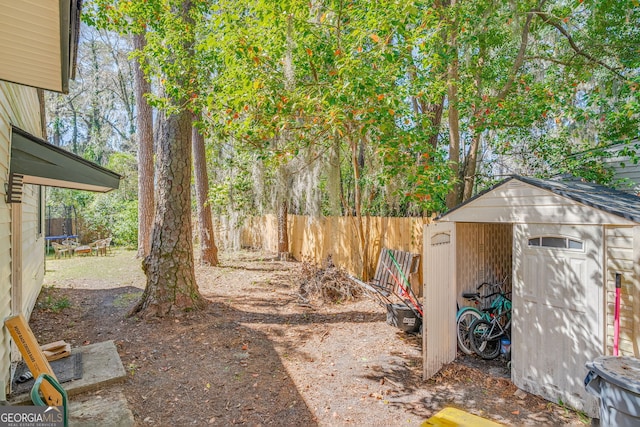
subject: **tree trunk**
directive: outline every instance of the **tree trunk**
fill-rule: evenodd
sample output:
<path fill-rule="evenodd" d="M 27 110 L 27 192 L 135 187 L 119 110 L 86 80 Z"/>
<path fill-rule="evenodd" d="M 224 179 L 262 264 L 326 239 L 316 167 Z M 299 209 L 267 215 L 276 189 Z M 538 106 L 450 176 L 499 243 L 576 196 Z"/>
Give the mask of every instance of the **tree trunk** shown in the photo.
<path fill-rule="evenodd" d="M 449 159 L 454 177 L 458 178 L 460 174 L 460 136 L 459 121 L 458 98 L 458 88 L 459 74 L 458 76 L 459 67 L 457 49 L 457 26 L 455 22 L 451 22 L 447 43 L 452 55 L 452 60 L 448 67 L 447 72 L 448 83 L 447 86 L 448 110 L 449 133 L 450 137 L 449 148 Z M 446 206 L 450 209 L 456 206 L 461 202 L 463 187 L 459 181 L 455 183 L 453 188 L 446 198 Z M 450 5 L 454 6 L 456 2 L 452 0 Z"/>
<path fill-rule="evenodd" d="M 474 135 L 472 138 L 468 154 L 466 157 L 463 173 L 463 182 L 462 201 L 465 201 L 472 197 L 474 187 L 477 168 L 477 157 L 481 140 L 481 135 Z"/>
<path fill-rule="evenodd" d="M 289 257 L 288 225 L 288 206 L 286 201 L 282 201 L 278 206 L 277 220 L 278 222 L 278 255 L 281 260 L 287 260 Z"/>
<path fill-rule="evenodd" d="M 45 97 L 43 89 L 37 89 L 37 93 L 39 104 L 40 111 L 41 127 L 41 137 L 45 140 L 47 140 L 47 129 L 46 108 L 46 104 Z"/>
<path fill-rule="evenodd" d="M 54 125 L 53 126 L 53 145 L 60 147 L 62 140 L 61 136 L 60 113 L 60 100 L 56 101 L 56 106 L 54 110 L 54 116 L 52 120 Z"/>
<path fill-rule="evenodd" d="M 457 96 L 457 81 L 450 81 L 448 89 L 448 99 L 449 105 L 448 110 L 449 132 L 450 136 L 449 147 L 449 158 L 450 166 L 453 172 L 453 176 L 457 179 L 452 189 L 446 198 L 446 202 L 447 208 L 451 209 L 461 203 L 462 199 L 462 193 L 463 187 L 460 181 L 460 141 L 459 118 L 459 112 L 457 106 L 458 97 Z M 451 72 L 457 76 L 457 64 L 451 66 L 456 70 Z"/>
<path fill-rule="evenodd" d="M 430 126 L 431 126 L 429 139 L 429 143 L 435 152 L 437 149 L 438 139 L 438 135 L 442 120 L 442 116 L 444 108 L 444 95 L 442 95 L 442 99 L 439 103 L 423 105 L 423 113 L 427 115 L 430 121 Z"/>
<path fill-rule="evenodd" d="M 216 266 L 219 264 L 218 253 L 214 238 L 214 232 L 211 211 L 208 201 L 209 186 L 207 173 L 204 137 L 195 126 L 192 129 L 192 140 L 194 168 L 198 223 L 200 242 L 200 254 L 199 261 L 201 265 L 212 266 Z"/>
<path fill-rule="evenodd" d="M 416 116 L 425 115 L 428 121 L 425 127 L 424 119 L 420 119 L 417 124 L 423 131 L 427 125 L 428 127 L 427 131 L 429 134 L 429 144 L 435 152 L 437 149 L 439 129 L 441 125 L 444 106 L 445 96 L 443 92 L 436 103 L 428 103 L 416 96 L 411 97 L 413 110 Z M 416 80 L 416 74 L 414 70 L 410 70 L 408 75 L 412 82 Z M 445 73 L 443 69 L 443 78 Z"/>
<path fill-rule="evenodd" d="M 135 92 L 137 116 L 136 121 L 138 140 L 138 248 L 137 257 L 143 258 L 149 254 L 151 243 L 151 232 L 153 223 L 154 211 L 154 171 L 153 156 L 154 148 L 152 108 L 148 103 L 144 95 L 151 92 L 151 85 L 146 79 L 139 62 L 136 62 L 135 71 Z M 135 34 L 133 38 L 134 48 L 141 51 L 146 46 L 145 34 Z"/>
<path fill-rule="evenodd" d="M 289 251 L 288 228 L 288 201 L 290 177 L 288 164 L 280 164 L 278 173 L 279 179 L 277 184 L 278 188 L 276 193 L 277 199 L 278 241 L 278 255 L 281 260 L 287 260 L 290 256 Z M 293 59 L 294 44 L 293 35 L 293 15 L 289 14 L 287 18 L 287 26 L 285 55 L 283 61 L 284 83 L 285 90 L 292 91 L 295 87 L 295 73 Z M 286 129 L 282 131 L 281 138 L 285 146 L 289 142 L 290 134 Z"/>
<path fill-rule="evenodd" d="M 182 111 L 167 116 L 161 127 L 158 157 L 158 193 L 150 253 L 143 261 L 143 269 L 147 278 L 146 287 L 141 300 L 131 313 L 142 313 L 144 317 L 164 317 L 175 312 L 202 308 L 205 303 L 199 292 L 195 278 L 192 238 L 190 180 L 191 182 L 191 112 Z"/>
<path fill-rule="evenodd" d="M 188 311 L 202 308 L 207 304 L 199 292 L 195 277 L 193 253 L 191 214 L 192 130 L 192 113 L 184 108 L 188 94 L 181 97 L 172 99 L 175 105 L 184 106 L 176 111 L 167 111 L 165 117 L 162 121 L 159 136 L 156 167 L 158 189 L 150 252 L 143 260 L 143 269 L 147 278 L 145 290 L 140 301 L 133 310 L 131 314 L 140 314 L 144 317 L 162 317 L 174 314 L 179 311 Z M 191 15 L 191 1 L 185 0 L 182 4 L 179 13 L 187 23 L 194 24 Z M 183 42 L 186 52 L 193 52 L 193 40 Z M 183 88 L 187 88 L 188 83 L 184 81 L 177 81 Z"/>
<path fill-rule="evenodd" d="M 354 222 L 354 226 L 358 240 L 361 259 L 361 277 L 363 281 L 368 281 L 371 277 L 369 265 L 369 219 L 368 215 L 366 225 L 362 216 L 362 198 L 360 180 L 361 172 L 364 159 L 360 159 L 359 148 L 365 142 L 360 140 L 360 145 L 354 141 L 350 141 L 351 153 L 351 161 L 354 177 L 354 206 L 352 210 L 346 207 Z"/>

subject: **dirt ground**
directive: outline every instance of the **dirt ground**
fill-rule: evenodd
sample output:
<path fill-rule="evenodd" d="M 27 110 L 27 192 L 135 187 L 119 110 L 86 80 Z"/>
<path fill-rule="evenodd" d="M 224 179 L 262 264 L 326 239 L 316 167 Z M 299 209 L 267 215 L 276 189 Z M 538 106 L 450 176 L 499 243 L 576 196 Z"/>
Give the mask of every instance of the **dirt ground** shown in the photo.
<path fill-rule="evenodd" d="M 582 425 L 590 421 L 583 416 L 530 394 L 514 395 L 517 389 L 509 380 L 506 365 L 462 358 L 446 367 L 436 378 L 422 382 L 421 338 L 403 333 L 385 323 L 385 310 L 367 298 L 340 304 L 301 303 L 298 293 L 301 280 L 301 263 L 276 261 L 268 254 L 253 252 L 222 254 L 222 267 L 197 268 L 198 281 L 202 294 L 211 302 L 204 311 L 183 315 L 175 319 L 147 321 L 126 317 L 126 313 L 139 296 L 144 285 L 144 278 L 132 251 L 117 251 L 106 257 L 89 257 L 47 261 L 45 286 L 31 319 L 31 325 L 40 343 L 63 339 L 77 346 L 108 340 L 115 341 L 128 377 L 122 387 L 138 425 L 292 425 L 361 426 L 417 425 L 444 407 L 451 406 L 509 425 Z"/>

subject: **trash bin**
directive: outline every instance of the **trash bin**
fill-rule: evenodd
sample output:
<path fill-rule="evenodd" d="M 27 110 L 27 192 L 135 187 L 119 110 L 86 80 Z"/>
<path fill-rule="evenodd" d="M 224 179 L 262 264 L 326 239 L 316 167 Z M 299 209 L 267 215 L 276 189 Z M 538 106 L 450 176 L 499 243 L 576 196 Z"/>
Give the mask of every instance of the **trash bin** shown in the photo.
<path fill-rule="evenodd" d="M 585 379 L 585 387 L 588 392 L 600 398 L 600 426 L 614 426 L 623 427 L 640 425 L 640 360 L 632 357 L 602 356 L 585 365 L 589 371 Z"/>

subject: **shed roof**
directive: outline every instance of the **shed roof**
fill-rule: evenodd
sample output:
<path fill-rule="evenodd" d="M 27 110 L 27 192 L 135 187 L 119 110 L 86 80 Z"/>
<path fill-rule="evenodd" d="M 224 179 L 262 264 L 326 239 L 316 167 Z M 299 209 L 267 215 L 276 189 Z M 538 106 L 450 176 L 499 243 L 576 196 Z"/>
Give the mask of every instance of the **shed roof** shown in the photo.
<path fill-rule="evenodd" d="M 574 177 L 560 180 L 547 180 L 518 176 L 512 176 L 502 181 L 438 217 L 439 220 L 451 220 L 455 212 L 470 205 L 477 204 L 477 201 L 489 193 L 494 193 L 502 187 L 506 187 L 515 180 L 549 192 L 553 194 L 578 203 L 635 223 L 640 223 L 640 197 L 635 195 L 597 184 L 586 182 Z"/>

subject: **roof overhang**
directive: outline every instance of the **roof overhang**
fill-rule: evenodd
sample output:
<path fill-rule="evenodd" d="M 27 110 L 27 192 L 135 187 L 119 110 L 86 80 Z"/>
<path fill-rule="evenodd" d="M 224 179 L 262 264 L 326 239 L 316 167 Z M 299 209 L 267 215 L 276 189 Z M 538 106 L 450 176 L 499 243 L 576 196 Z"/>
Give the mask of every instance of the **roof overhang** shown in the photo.
<path fill-rule="evenodd" d="M 22 176 L 22 184 L 31 184 L 99 192 L 106 192 L 119 188 L 120 175 L 67 151 L 55 146 L 16 127 L 12 127 L 10 172 L 12 176 Z"/>
<path fill-rule="evenodd" d="M 0 0 L 0 79 L 29 86 L 65 93 L 69 90 L 69 79 L 74 78 L 80 18 L 81 0 Z"/>

